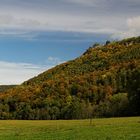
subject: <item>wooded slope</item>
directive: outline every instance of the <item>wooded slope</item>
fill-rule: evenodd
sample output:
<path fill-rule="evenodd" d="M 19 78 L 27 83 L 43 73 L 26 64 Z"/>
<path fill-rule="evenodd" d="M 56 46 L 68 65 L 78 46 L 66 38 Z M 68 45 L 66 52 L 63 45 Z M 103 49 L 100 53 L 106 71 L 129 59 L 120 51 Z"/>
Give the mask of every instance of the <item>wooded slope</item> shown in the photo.
<path fill-rule="evenodd" d="M 108 42 L 104 45 L 95 44 L 91 47 L 82 55 L 76 59 L 62 64 L 55 67 L 41 74 L 40 75 L 25 82 L 21 85 L 9 90 L 4 93 L 0 94 L 0 118 L 5 119 L 76 119 L 94 117 L 101 117 L 124 116 L 140 115 L 140 109 L 139 111 L 140 103 L 140 37 L 136 37 L 116 42 Z"/>

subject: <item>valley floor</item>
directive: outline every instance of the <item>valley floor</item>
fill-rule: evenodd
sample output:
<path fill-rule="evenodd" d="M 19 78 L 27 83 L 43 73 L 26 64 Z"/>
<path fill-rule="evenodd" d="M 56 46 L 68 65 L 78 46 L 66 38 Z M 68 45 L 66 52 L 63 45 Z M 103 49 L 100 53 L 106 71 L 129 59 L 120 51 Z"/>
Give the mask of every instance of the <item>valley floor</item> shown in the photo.
<path fill-rule="evenodd" d="M 38 121 L 30 120 L 0 120 L 0 140 L 140 140 L 140 117 L 127 117 L 123 118 L 117 118 L 97 119 L 92 119 L 92 123 L 91 120 L 60 120 L 56 121 L 42 120 Z"/>

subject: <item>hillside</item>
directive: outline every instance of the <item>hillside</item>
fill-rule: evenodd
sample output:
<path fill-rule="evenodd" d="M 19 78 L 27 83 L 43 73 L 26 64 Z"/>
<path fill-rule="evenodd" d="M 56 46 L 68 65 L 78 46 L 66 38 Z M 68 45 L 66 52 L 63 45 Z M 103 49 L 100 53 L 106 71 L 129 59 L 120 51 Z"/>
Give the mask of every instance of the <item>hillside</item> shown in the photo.
<path fill-rule="evenodd" d="M 13 88 L 17 85 L 0 85 L 0 92 L 4 92 L 9 89 Z"/>
<path fill-rule="evenodd" d="M 25 82 L 21 85 L 11 89 L 1 94 L 0 95 L 0 118 L 3 119 L 76 119 L 94 117 L 101 117 L 124 116 L 140 115 L 140 109 L 139 111 L 140 103 L 140 41 L 140 37 L 136 37 L 116 42 L 108 42 L 104 45 L 94 45 L 88 49 L 85 53 L 76 59 L 62 64 L 55 67 L 41 74 L 40 75 Z"/>

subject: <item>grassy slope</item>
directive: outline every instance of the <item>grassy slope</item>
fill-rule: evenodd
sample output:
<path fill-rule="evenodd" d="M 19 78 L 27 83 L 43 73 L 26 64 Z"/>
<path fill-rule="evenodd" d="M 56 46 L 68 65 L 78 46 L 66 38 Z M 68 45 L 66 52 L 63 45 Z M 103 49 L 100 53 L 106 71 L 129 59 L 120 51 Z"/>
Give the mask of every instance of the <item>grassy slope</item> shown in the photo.
<path fill-rule="evenodd" d="M 0 122 L 0 140 L 139 140 L 140 138 L 140 117 L 132 117 L 130 118 L 119 118 L 99 119 L 93 119 L 92 121 L 92 125 L 89 124 L 89 120 L 78 120 L 62 121 L 64 120 L 56 121 L 25 121 L 7 120 L 3 121 L 2 119 Z"/>

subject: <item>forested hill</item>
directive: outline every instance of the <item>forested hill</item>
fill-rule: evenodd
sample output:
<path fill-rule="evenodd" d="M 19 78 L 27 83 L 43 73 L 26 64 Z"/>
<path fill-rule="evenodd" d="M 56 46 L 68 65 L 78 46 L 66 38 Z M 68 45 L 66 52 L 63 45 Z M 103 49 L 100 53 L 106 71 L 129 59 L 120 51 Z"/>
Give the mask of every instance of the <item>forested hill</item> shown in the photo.
<path fill-rule="evenodd" d="M 0 85 L 0 92 L 3 92 L 7 90 L 15 87 L 17 85 Z"/>
<path fill-rule="evenodd" d="M 107 41 L 105 45 L 96 44 L 91 47 L 82 55 L 76 59 L 62 64 L 55 67 L 41 74 L 40 75 L 25 82 L 21 85 L 0 94 L 0 118 L 3 119 L 76 119 L 94 117 L 101 117 L 124 116 L 140 115 L 140 49 L 140 37 L 137 37 L 115 42 L 111 42 Z"/>

